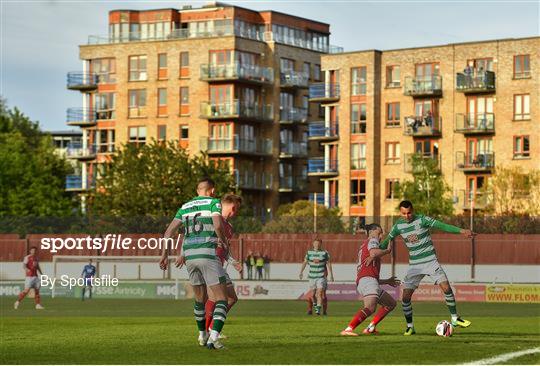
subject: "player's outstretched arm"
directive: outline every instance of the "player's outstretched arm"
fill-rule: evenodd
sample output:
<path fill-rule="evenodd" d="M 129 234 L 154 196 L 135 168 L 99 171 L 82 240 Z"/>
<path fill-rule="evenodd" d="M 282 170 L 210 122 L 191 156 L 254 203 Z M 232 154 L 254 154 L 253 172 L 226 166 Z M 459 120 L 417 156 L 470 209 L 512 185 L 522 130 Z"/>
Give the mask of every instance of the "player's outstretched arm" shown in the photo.
<path fill-rule="evenodd" d="M 308 262 L 306 261 L 308 260 L 304 260 L 303 264 L 302 265 L 300 270 L 299 279 L 303 279 L 303 272 Z"/>
<path fill-rule="evenodd" d="M 383 241 L 379 244 L 379 248 L 384 249 L 386 249 L 393 239 L 399 235 L 399 229 L 398 231 L 397 225 L 394 225 L 389 233 Z"/>
<path fill-rule="evenodd" d="M 393 287 L 396 287 L 400 285 L 400 280 L 393 276 L 389 278 L 384 280 L 379 280 L 379 284 L 387 284 Z"/>
<path fill-rule="evenodd" d="M 215 214 L 215 212 L 212 216 L 213 226 L 220 243 L 227 252 L 229 249 L 229 243 L 228 238 L 227 238 L 223 229 L 223 219 L 221 215 L 222 214 Z"/>
<path fill-rule="evenodd" d="M 174 234 L 178 229 L 181 225 L 182 221 L 180 219 L 176 218 L 171 221 L 171 222 L 166 230 L 165 235 L 164 233 L 164 238 L 169 239 L 167 238 L 172 238 Z M 168 266 L 169 247 L 166 245 L 163 246 L 159 265 L 162 270 L 166 270 Z"/>
<path fill-rule="evenodd" d="M 334 277 L 333 272 L 332 265 L 329 259 L 327 262 L 327 266 L 330 276 L 330 281 L 333 282 L 334 282 Z"/>
<path fill-rule="evenodd" d="M 453 225 L 447 224 L 443 222 L 426 216 L 424 220 L 428 226 L 432 227 L 439 230 L 450 233 L 463 234 L 470 238 L 474 236 L 476 234 L 470 230 L 466 229 L 462 229 L 458 227 Z"/>

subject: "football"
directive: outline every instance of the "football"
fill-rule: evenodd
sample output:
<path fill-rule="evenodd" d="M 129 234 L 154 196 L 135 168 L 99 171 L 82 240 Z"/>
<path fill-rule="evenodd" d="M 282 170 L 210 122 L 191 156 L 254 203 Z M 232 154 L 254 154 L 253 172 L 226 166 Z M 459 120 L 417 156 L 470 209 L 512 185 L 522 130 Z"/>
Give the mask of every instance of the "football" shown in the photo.
<path fill-rule="evenodd" d="M 443 337 L 448 337 L 452 336 L 453 332 L 453 327 L 451 323 L 445 320 L 441 320 L 437 325 L 436 328 L 436 334 Z"/>

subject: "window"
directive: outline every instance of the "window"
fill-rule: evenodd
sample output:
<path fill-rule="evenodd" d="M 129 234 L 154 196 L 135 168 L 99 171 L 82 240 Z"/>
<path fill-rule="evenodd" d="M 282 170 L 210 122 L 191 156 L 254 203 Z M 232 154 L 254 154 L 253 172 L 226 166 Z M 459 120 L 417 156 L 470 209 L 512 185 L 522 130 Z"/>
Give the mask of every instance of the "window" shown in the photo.
<path fill-rule="evenodd" d="M 158 125 L 158 133 L 157 140 L 161 142 L 165 141 L 166 139 L 166 134 L 167 126 L 165 125 Z"/>
<path fill-rule="evenodd" d="M 425 157 L 436 157 L 438 156 L 439 148 L 439 143 L 435 140 L 427 139 L 423 139 L 425 140 L 415 140 L 414 144 L 415 148 L 415 154 L 417 154 L 421 155 Z"/>
<path fill-rule="evenodd" d="M 129 81 L 147 81 L 147 58 L 145 54 L 141 56 L 129 56 Z"/>
<path fill-rule="evenodd" d="M 530 158 L 530 153 L 529 136 L 517 136 L 515 137 L 514 138 L 514 159 L 526 158 Z"/>
<path fill-rule="evenodd" d="M 317 64 L 314 64 L 313 71 L 313 77 L 314 81 L 321 81 L 321 66 Z"/>
<path fill-rule="evenodd" d="M 400 104 L 399 102 L 395 102 L 393 103 L 387 103 L 386 125 L 388 127 L 392 127 L 399 126 L 400 124 Z"/>
<path fill-rule="evenodd" d="M 306 62 L 304 62 L 303 67 L 303 71 L 305 75 L 306 75 L 309 80 L 312 80 L 311 69 L 311 67 L 310 63 Z"/>
<path fill-rule="evenodd" d="M 91 60 L 91 70 L 96 74 L 98 79 L 97 81 L 99 84 L 114 83 L 116 82 L 116 65 L 115 58 L 104 58 L 98 59 Z"/>
<path fill-rule="evenodd" d="M 364 179 L 355 179 L 351 180 L 351 205 L 355 205 L 365 207 L 366 203 L 366 180 Z"/>
<path fill-rule="evenodd" d="M 396 187 L 396 184 L 400 181 L 396 178 L 385 179 L 385 198 L 388 199 L 394 199 L 394 191 Z"/>
<path fill-rule="evenodd" d="M 519 56 L 514 56 L 514 78 L 517 79 L 525 78 L 529 78 L 531 77 L 530 70 L 530 55 L 517 55 Z"/>
<path fill-rule="evenodd" d="M 167 77 L 167 70 L 168 72 L 167 65 L 167 54 L 163 53 L 158 55 L 158 79 L 166 79 Z"/>
<path fill-rule="evenodd" d="M 188 78 L 189 76 L 189 53 L 187 52 L 181 52 L 180 55 L 180 78 Z"/>
<path fill-rule="evenodd" d="M 128 116 L 129 118 L 146 117 L 146 89 L 137 89 L 128 91 L 129 99 L 129 105 Z"/>
<path fill-rule="evenodd" d="M 305 95 L 303 96 L 302 97 L 302 108 L 306 110 L 308 113 L 308 115 L 310 115 L 309 110 L 309 96 Z"/>
<path fill-rule="evenodd" d="M 530 120 L 530 94 L 522 94 L 520 95 L 514 95 L 514 120 Z"/>
<path fill-rule="evenodd" d="M 366 169 L 366 144 L 361 143 L 363 144 L 351 144 L 351 170 L 361 170 Z"/>
<path fill-rule="evenodd" d="M 355 96 L 356 95 L 366 95 L 367 87 L 367 67 L 360 67 L 356 68 L 351 68 L 351 95 Z"/>
<path fill-rule="evenodd" d="M 385 154 L 386 159 L 385 160 L 386 164 L 399 164 L 400 162 L 400 143 L 398 142 L 387 142 L 386 145 L 386 156 Z"/>
<path fill-rule="evenodd" d="M 387 66 L 386 71 L 386 87 L 391 88 L 396 87 L 400 87 L 400 66 L 398 65 L 394 65 L 392 66 Z"/>
<path fill-rule="evenodd" d="M 367 118 L 366 103 L 360 104 L 351 104 L 351 134 L 365 134 L 367 129 Z"/>
<path fill-rule="evenodd" d="M 115 105 L 116 93 L 96 93 L 94 101 L 94 107 L 96 111 L 97 119 L 102 120 L 108 120 L 115 119 Z"/>
<path fill-rule="evenodd" d="M 431 80 L 433 76 L 438 76 L 440 73 L 440 67 L 438 63 L 426 63 L 424 64 L 416 64 L 415 69 L 415 77 L 420 80 Z"/>
<path fill-rule="evenodd" d="M 132 143 L 138 146 L 139 145 L 144 145 L 146 142 L 146 127 L 144 126 L 138 126 L 134 127 L 129 127 L 129 143 Z"/>
<path fill-rule="evenodd" d="M 179 91 L 180 101 L 180 115 L 189 115 L 190 112 L 189 107 L 189 87 L 180 87 L 180 93 Z"/>
<path fill-rule="evenodd" d="M 166 116 L 167 114 L 167 89 L 165 88 L 158 88 L 158 116 Z"/>
<path fill-rule="evenodd" d="M 96 131 L 97 136 L 96 136 L 98 152 L 101 153 L 110 153 L 114 152 L 115 136 L 115 130 L 111 129 L 105 129 L 103 130 Z"/>
<path fill-rule="evenodd" d="M 295 67 L 295 63 L 294 60 L 283 58 L 281 58 L 280 61 L 280 69 L 282 73 L 289 71 L 294 71 Z"/>
<path fill-rule="evenodd" d="M 189 138 L 189 129 L 188 125 L 181 125 L 180 128 L 180 140 L 188 140 Z"/>

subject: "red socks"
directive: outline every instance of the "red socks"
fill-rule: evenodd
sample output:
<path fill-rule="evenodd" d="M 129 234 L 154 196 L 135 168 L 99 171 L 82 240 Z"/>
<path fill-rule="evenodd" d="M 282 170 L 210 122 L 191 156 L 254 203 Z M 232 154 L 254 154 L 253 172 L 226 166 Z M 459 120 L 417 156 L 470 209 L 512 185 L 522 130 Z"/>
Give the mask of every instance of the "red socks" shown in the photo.
<path fill-rule="evenodd" d="M 372 323 L 374 326 L 376 325 L 385 318 L 385 316 L 392 310 L 384 306 L 381 306 L 373 318 Z"/>
<path fill-rule="evenodd" d="M 359 310 L 352 319 L 348 326 L 353 329 L 354 329 L 362 322 L 368 317 L 370 316 L 372 312 L 367 308 L 366 308 Z"/>
<path fill-rule="evenodd" d="M 38 290 L 35 290 L 35 304 L 38 305 L 40 304 L 40 295 Z"/>
<path fill-rule="evenodd" d="M 212 322 L 213 318 L 213 314 L 215 306 L 215 302 L 208 300 L 205 304 L 205 312 L 206 324 L 205 322 L 206 329 L 211 329 Z"/>

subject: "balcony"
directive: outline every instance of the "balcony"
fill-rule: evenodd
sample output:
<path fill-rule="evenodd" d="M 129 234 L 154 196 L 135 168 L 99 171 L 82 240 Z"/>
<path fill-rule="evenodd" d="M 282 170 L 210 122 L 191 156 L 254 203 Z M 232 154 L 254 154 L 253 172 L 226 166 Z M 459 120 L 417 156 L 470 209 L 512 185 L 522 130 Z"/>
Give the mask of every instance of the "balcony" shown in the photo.
<path fill-rule="evenodd" d="M 279 186 L 279 192 L 285 193 L 286 192 L 301 192 L 305 191 L 307 184 L 307 176 L 287 176 L 285 177 L 280 177 Z"/>
<path fill-rule="evenodd" d="M 280 124 L 306 123 L 307 121 L 308 113 L 307 109 L 303 108 L 289 107 L 282 107 L 280 110 Z"/>
<path fill-rule="evenodd" d="M 321 42 L 321 40 L 319 37 L 319 42 L 310 40 L 310 39 L 299 37 L 284 35 L 285 34 L 269 31 L 264 33 L 264 41 L 269 42 L 275 42 L 303 48 L 323 53 L 331 53 L 329 54 L 343 53 L 344 51 L 343 47 L 331 45 L 325 42 Z"/>
<path fill-rule="evenodd" d="M 83 108 L 67 108 L 67 125 L 73 126 L 88 127 L 95 126 L 97 122 L 96 113 L 95 111 Z"/>
<path fill-rule="evenodd" d="M 317 83 L 309 85 L 309 100 L 312 102 L 317 102 L 328 103 L 338 101 L 340 98 L 340 88 L 338 83 L 326 83 Z"/>
<path fill-rule="evenodd" d="M 462 171 L 466 173 L 469 172 L 487 172 L 492 170 L 495 166 L 495 152 L 484 152 L 476 154 L 466 153 L 462 151 L 458 151 L 456 154 L 456 170 Z"/>
<path fill-rule="evenodd" d="M 250 171 L 241 172 L 235 169 L 234 173 L 235 179 L 236 184 L 239 189 L 250 190 L 272 190 L 272 175 L 267 173 L 254 173 Z"/>
<path fill-rule="evenodd" d="M 365 170 L 367 167 L 367 162 L 366 158 L 354 158 L 356 159 L 351 159 L 351 165 L 350 169 L 353 170 Z"/>
<path fill-rule="evenodd" d="M 254 139 L 240 138 L 237 134 L 230 138 L 201 138 L 200 143 L 200 150 L 209 152 L 207 154 L 218 155 L 241 154 L 263 156 L 267 156 L 272 155 L 273 144 L 271 139 Z"/>
<path fill-rule="evenodd" d="M 273 105 L 262 105 L 246 103 L 235 99 L 233 102 L 216 104 L 208 102 L 201 102 L 200 110 L 201 112 L 201 118 L 211 120 L 238 119 L 256 122 L 272 122 L 274 117 L 273 112 Z"/>
<path fill-rule="evenodd" d="M 308 73 L 302 71 L 302 72 L 291 70 L 286 70 L 280 73 L 280 86 L 283 88 L 292 88 L 299 89 L 297 88 L 307 89 L 309 84 L 309 77 Z"/>
<path fill-rule="evenodd" d="M 491 71 L 481 71 L 474 70 L 473 74 L 457 73 L 456 78 L 456 91 L 466 93 L 490 93 L 495 92 L 495 73 Z"/>
<path fill-rule="evenodd" d="M 474 192 L 466 190 L 461 190 L 461 208 L 465 210 L 476 209 L 482 210 L 487 208 L 490 203 L 490 195 L 485 192 Z"/>
<path fill-rule="evenodd" d="M 307 158 L 307 142 L 281 142 L 280 145 L 280 152 L 279 159 L 292 158 Z"/>
<path fill-rule="evenodd" d="M 95 181 L 91 178 L 89 177 L 86 182 L 87 183 L 83 185 L 83 180 L 81 175 L 67 175 L 66 178 L 66 183 L 65 187 L 66 191 L 75 192 L 81 192 L 86 190 L 93 189 L 95 186 Z"/>
<path fill-rule="evenodd" d="M 441 154 L 428 154 L 410 153 L 404 155 L 404 172 L 413 174 L 416 173 L 420 173 L 423 166 L 432 166 L 439 170 L 441 169 L 442 158 Z"/>
<path fill-rule="evenodd" d="M 494 113 L 482 113 L 474 115 L 461 114 L 457 114 L 456 119 L 455 132 L 462 133 L 467 135 L 478 134 L 495 134 L 494 119 Z"/>
<path fill-rule="evenodd" d="M 239 81 L 252 84 L 265 85 L 272 85 L 274 81 L 274 71 L 272 68 L 253 65 L 245 65 L 237 63 L 222 65 L 213 65 L 205 64 L 201 65 L 200 76 L 200 80 L 210 82 L 235 81 Z"/>
<path fill-rule="evenodd" d="M 404 95 L 409 96 L 415 97 L 432 96 L 442 96 L 442 77 L 437 75 L 426 78 L 425 77 L 421 78 L 405 77 Z"/>
<path fill-rule="evenodd" d="M 338 175 L 338 160 L 326 160 L 322 158 L 313 158 L 308 160 L 308 175 L 311 176 L 329 177 Z"/>
<path fill-rule="evenodd" d="M 423 137 L 437 137 L 441 136 L 442 126 L 442 121 L 441 117 L 427 116 L 409 116 L 404 118 L 404 136 Z"/>
<path fill-rule="evenodd" d="M 330 126 L 326 128 L 325 122 L 313 122 L 309 124 L 308 135 L 309 140 L 318 141 L 330 141 L 334 140 L 339 139 L 339 126 L 337 122 L 330 122 Z"/>
<path fill-rule="evenodd" d="M 97 74 L 93 73 L 77 72 L 69 72 L 67 75 L 67 88 L 71 90 L 77 90 L 85 92 L 96 90 L 98 85 L 98 81 Z"/>
<path fill-rule="evenodd" d="M 73 159 L 82 160 L 80 161 L 92 160 L 96 158 L 97 154 L 97 145 L 91 145 L 85 148 L 80 143 L 76 144 L 77 143 L 71 143 L 73 144 L 68 144 L 66 153 L 68 158 Z"/>

